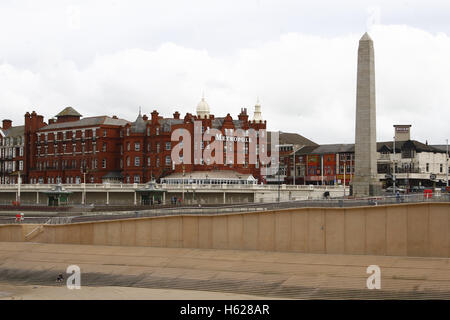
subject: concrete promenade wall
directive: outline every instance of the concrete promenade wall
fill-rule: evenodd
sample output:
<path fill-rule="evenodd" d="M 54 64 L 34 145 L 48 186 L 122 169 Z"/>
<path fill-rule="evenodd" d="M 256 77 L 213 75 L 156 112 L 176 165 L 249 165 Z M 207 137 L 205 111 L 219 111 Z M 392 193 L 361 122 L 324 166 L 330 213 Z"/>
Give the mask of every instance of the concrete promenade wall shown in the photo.
<path fill-rule="evenodd" d="M 425 203 L 423 204 L 406 204 L 349 208 L 304 208 L 252 213 L 217 215 L 187 215 L 130 219 L 124 220 L 91 222 L 63 225 L 44 225 L 44 230 L 30 241 L 34 242 L 72 244 L 172 247 L 257 250 L 274 251 L 289 251 L 311 253 L 356 254 L 439 257 L 450 257 L 450 203 Z M 24 236 L 34 227 L 23 225 L 24 231 L 20 225 L 0 225 L 0 241 L 24 241 Z"/>

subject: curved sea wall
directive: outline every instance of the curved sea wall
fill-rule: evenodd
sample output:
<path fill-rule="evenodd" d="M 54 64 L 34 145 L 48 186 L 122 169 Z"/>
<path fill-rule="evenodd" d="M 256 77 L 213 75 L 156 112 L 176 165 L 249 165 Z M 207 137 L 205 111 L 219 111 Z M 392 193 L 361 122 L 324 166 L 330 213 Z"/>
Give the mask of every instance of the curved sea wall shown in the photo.
<path fill-rule="evenodd" d="M 88 222 L 60 225 L 0 225 L 0 241 L 24 241 L 60 244 L 77 244 L 127 246 L 141 246 L 218 249 L 232 249 L 318 253 L 440 257 L 450 257 L 450 203 L 422 203 L 348 208 L 307 208 L 276 210 L 271 211 L 216 215 L 183 215 L 127 219 L 123 220 Z"/>

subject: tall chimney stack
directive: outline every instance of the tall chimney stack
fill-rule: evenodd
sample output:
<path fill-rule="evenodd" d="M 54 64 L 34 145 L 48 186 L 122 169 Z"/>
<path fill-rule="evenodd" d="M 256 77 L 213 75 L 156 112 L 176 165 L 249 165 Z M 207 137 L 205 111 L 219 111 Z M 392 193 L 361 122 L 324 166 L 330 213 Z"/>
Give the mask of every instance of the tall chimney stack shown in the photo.
<path fill-rule="evenodd" d="M 4 119 L 2 122 L 2 127 L 5 131 L 6 130 L 12 127 L 12 121 L 8 119 Z"/>

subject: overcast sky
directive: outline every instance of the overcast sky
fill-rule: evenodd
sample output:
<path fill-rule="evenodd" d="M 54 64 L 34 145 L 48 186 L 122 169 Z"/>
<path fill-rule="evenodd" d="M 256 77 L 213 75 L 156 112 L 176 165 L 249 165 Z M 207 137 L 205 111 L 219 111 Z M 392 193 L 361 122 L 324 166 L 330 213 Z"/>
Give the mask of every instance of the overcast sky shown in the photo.
<path fill-rule="evenodd" d="M 0 8 L 0 119 L 11 118 L 14 125 L 23 124 L 24 112 L 35 110 L 47 119 L 55 115 L 66 106 L 72 106 L 85 116 L 114 115 L 130 120 L 136 119 L 139 105 L 147 115 L 156 109 L 167 118 L 175 111 L 194 113 L 203 91 L 213 114 L 223 116 L 229 113 L 235 118 L 242 107 L 247 107 L 252 117 L 257 96 L 261 101 L 263 118 L 268 121 L 268 129 L 299 133 L 318 143 L 353 143 L 356 100 L 356 68 L 358 39 L 368 30 L 374 42 L 375 52 L 377 107 L 377 141 L 393 139 L 393 124 L 412 124 L 412 138 L 433 144 L 445 144 L 445 139 L 450 138 L 450 1 L 271 1 L 267 0 L 227 1 L 204 0 L 176 1 L 107 1 L 100 0 L 78 1 L 51 0 L 25 1 L 1 0 Z"/>

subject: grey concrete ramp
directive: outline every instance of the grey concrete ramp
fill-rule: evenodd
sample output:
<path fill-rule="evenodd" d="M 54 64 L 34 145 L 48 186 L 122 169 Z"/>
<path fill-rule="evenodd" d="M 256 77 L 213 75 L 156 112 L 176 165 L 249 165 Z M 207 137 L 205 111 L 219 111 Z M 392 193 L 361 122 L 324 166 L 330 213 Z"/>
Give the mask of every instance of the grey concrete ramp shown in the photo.
<path fill-rule="evenodd" d="M 450 258 L 426 258 L 290 253 L 256 251 L 168 248 L 103 246 L 23 243 L 9 243 L 1 242 L 0 247 L 0 282 L 21 285 L 38 285 L 55 286 L 56 275 L 64 273 L 68 265 L 77 264 L 81 269 L 82 286 L 100 287 L 105 286 L 192 290 L 241 294 L 271 298 L 322 299 L 450 299 Z M 376 264 L 381 268 L 381 290 L 366 289 L 367 266 Z"/>

